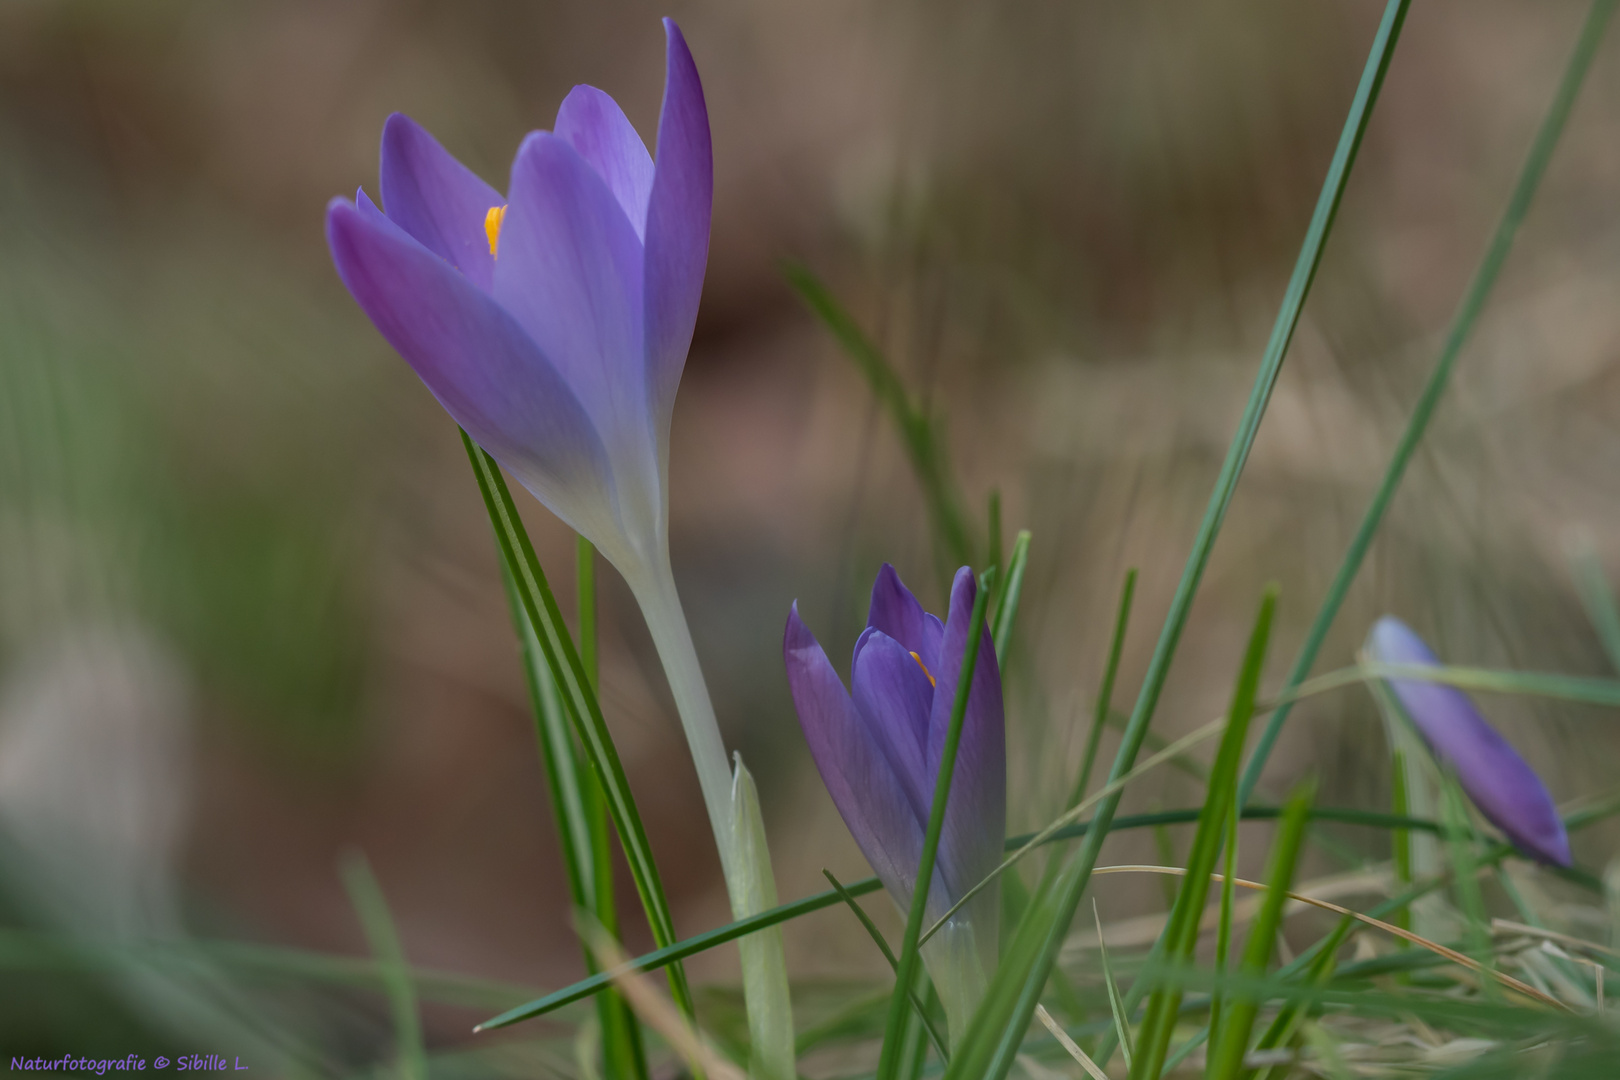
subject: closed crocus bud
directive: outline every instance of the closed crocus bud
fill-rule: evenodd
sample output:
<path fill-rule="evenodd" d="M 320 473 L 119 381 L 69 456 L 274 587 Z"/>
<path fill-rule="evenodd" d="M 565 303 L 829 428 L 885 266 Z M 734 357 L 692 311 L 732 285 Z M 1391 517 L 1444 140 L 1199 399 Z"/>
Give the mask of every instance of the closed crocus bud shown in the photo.
<path fill-rule="evenodd" d="M 939 767 L 967 645 L 976 586 L 971 570 L 962 567 L 955 577 L 946 622 L 926 612 L 887 563 L 874 584 L 868 625 L 855 646 L 848 691 L 794 605 L 784 635 L 784 662 L 800 723 L 819 771 L 840 814 L 882 882 L 903 911 L 910 906 Z M 1000 677 L 991 637 L 981 633 L 927 911 L 933 922 L 998 865 L 1004 842 L 1006 793 L 1004 719 Z M 997 959 L 997 889 L 985 889 L 954 915 L 924 947 L 923 956 L 942 995 L 953 1038 L 963 1031 Z"/>
<path fill-rule="evenodd" d="M 1519 849 L 1541 861 L 1566 867 L 1572 863 L 1567 833 L 1550 794 L 1537 774 L 1501 735 L 1486 722 L 1465 692 L 1445 684 L 1414 679 L 1390 678 L 1387 684 L 1435 756 L 1454 771 L 1459 783 L 1487 820 L 1501 830 Z M 1371 659 L 1384 664 L 1438 666 L 1440 662 L 1422 639 L 1400 620 L 1386 615 L 1374 625 L 1365 648 Z"/>

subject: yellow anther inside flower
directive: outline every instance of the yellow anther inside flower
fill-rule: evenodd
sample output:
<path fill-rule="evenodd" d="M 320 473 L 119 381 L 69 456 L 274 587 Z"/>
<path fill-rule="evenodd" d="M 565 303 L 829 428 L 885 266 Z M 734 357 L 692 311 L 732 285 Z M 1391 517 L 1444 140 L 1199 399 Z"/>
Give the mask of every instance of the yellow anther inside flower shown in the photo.
<path fill-rule="evenodd" d="M 911 650 L 910 654 L 917 662 L 932 686 L 937 687 L 937 683 L 935 679 L 929 671 L 917 652 Z"/>
<path fill-rule="evenodd" d="M 505 205 L 492 207 L 487 211 L 484 224 L 492 257 L 496 257 L 499 236 L 507 209 Z"/>

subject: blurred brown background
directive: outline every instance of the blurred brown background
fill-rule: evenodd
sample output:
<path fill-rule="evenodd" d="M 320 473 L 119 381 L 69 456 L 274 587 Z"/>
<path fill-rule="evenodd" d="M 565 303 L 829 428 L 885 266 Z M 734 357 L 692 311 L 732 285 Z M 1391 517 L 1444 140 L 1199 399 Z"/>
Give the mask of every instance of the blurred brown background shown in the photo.
<path fill-rule="evenodd" d="M 547 989 L 582 970 L 490 534 L 452 424 L 342 290 L 323 246 L 324 201 L 375 184 L 378 134 L 389 111 L 407 111 L 499 188 L 516 145 L 580 81 L 607 89 L 651 141 L 662 83 L 662 13 L 679 18 L 706 82 L 717 165 L 714 239 L 703 309 L 676 413 L 672 465 L 674 562 L 723 725 L 759 780 L 784 899 L 867 872 L 810 766 L 780 671 L 779 632 L 793 598 L 842 670 L 876 565 L 888 559 L 937 611 L 941 576 L 919 493 L 897 439 L 857 374 L 782 282 L 779 260 L 802 259 L 826 279 L 948 425 L 952 458 L 983 543 L 984 500 L 999 487 L 1008 529 L 1033 529 L 1032 568 L 1008 679 L 1014 829 L 1048 819 L 1073 775 L 1124 568 L 1144 572 L 1117 704 L 1128 706 L 1249 385 L 1383 4 L 1376 2 L 884 2 L 639 4 L 13 1 L 0 8 L 0 800 L 8 922 L 112 940 L 185 933 L 363 955 L 366 945 L 334 866 L 350 846 L 371 858 L 413 962 Z M 1544 111 L 1586 5 L 1562 0 L 1417 0 L 1266 424 L 1198 603 L 1156 729 L 1181 733 L 1219 713 L 1261 584 L 1282 582 L 1282 631 L 1270 670 L 1280 680 L 1376 481 Z M 1604 674 L 1604 661 L 1570 584 L 1564 547 L 1577 530 L 1619 571 L 1620 41 L 1605 44 L 1516 251 L 1319 667 L 1343 665 L 1377 613 L 1400 613 L 1454 662 Z M 717 861 L 656 657 L 627 591 L 603 570 L 604 700 L 684 934 L 726 921 Z M 128 1003 L 144 974 L 112 982 L 0 967 L 1 1049 L 123 1049 L 163 1023 Z M 1384 737 L 1364 693 L 1348 690 L 1299 709 L 1270 772 L 1270 792 L 1314 766 L 1338 805 L 1386 798 Z M 1564 800 L 1604 789 L 1614 742 L 1597 710 L 1499 698 L 1487 707 Z M 882 963 L 845 913 L 831 910 L 789 928 L 789 965 L 804 979 L 875 976 Z M 571 537 L 525 495 L 525 514 L 559 593 L 571 591 Z M 388 1033 L 382 1005 L 349 1002 L 333 1054 L 358 1060 Z M 459 1042 L 478 1010 L 431 1012 L 434 1045 Z M 1173 770 L 1145 786 L 1163 806 L 1187 805 L 1197 791 Z M 1122 914 L 1158 886 L 1108 883 L 1099 899 Z M 691 965 L 700 981 L 732 978 L 734 954 L 726 949 Z M 633 946 L 648 942 L 628 901 Z"/>

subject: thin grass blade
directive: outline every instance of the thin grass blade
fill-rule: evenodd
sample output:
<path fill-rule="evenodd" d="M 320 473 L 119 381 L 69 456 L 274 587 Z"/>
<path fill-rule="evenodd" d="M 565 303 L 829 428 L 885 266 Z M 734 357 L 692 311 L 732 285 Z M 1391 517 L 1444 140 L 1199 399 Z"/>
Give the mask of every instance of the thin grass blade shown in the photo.
<path fill-rule="evenodd" d="M 345 855 L 340 864 L 341 877 L 382 975 L 395 1031 L 401 1080 L 427 1080 L 427 1063 L 414 986 L 399 938 L 385 899 L 366 858 L 357 850 Z"/>
<path fill-rule="evenodd" d="M 1437 362 L 1421 394 L 1377 490 L 1362 519 L 1309 630 L 1285 686 L 1290 689 L 1306 680 L 1335 618 L 1357 574 L 1391 500 L 1449 382 L 1450 374 L 1497 280 L 1566 123 L 1617 0 L 1594 0 L 1547 114 L 1543 120 L 1485 254 L 1453 318 Z M 1245 803 L 1252 795 L 1272 748 L 1291 710 L 1287 703 L 1273 714 L 1255 747 L 1243 777 L 1242 796 Z"/>

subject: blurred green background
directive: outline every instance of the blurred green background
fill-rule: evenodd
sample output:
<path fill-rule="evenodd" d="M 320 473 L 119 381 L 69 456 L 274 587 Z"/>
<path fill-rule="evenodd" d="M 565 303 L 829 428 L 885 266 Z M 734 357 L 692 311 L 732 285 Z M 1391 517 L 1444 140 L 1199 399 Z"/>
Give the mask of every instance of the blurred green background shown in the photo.
<path fill-rule="evenodd" d="M 986 498 L 998 488 L 1006 527 L 1033 530 L 1031 572 L 1008 678 L 1014 830 L 1047 820 L 1071 782 L 1124 568 L 1144 573 L 1118 698 L 1131 697 L 1253 374 L 1382 5 L 1378 3 L 827 0 L 818 4 L 418 2 L 9 0 L 0 22 L 0 1053 L 251 1052 L 270 1071 L 346 1072 L 385 1058 L 392 1037 L 381 998 L 203 959 L 160 963 L 130 942 L 229 939 L 363 957 L 367 945 L 335 866 L 351 847 L 370 857 L 412 963 L 542 989 L 577 978 L 580 962 L 490 532 L 453 425 L 342 290 L 323 245 L 325 200 L 375 185 L 378 135 L 389 111 L 407 111 L 498 188 L 524 131 L 546 126 L 575 82 L 607 89 L 651 141 L 662 83 L 662 13 L 680 20 L 706 83 L 716 155 L 715 229 L 703 307 L 675 418 L 671 471 L 674 563 L 724 728 L 759 780 L 784 898 L 866 871 L 809 763 L 780 671 L 779 633 L 793 599 L 841 666 L 885 559 L 938 611 L 944 569 L 902 447 L 857 373 L 782 281 L 780 260 L 803 260 L 829 283 L 947 427 L 950 456 L 983 552 Z M 1220 713 L 1259 587 L 1281 582 L 1278 681 L 1365 505 L 1544 110 L 1585 6 L 1563 0 L 1418 0 L 1395 60 L 1320 275 L 1174 672 L 1156 730 L 1180 734 Z M 1572 541 L 1620 573 L 1620 41 L 1607 41 L 1489 311 L 1328 647 L 1323 668 L 1344 665 L 1378 613 L 1399 613 L 1451 662 L 1606 674 L 1568 573 Z M 603 699 L 684 934 L 727 920 L 717 861 L 660 668 L 627 590 L 603 574 Z M 1298 709 L 1264 785 L 1271 794 L 1314 766 L 1334 804 L 1387 798 L 1384 738 L 1366 694 L 1347 690 Z M 1598 710 L 1498 698 L 1487 709 L 1564 800 L 1605 789 L 1616 742 Z M 875 976 L 882 964 L 846 913 L 827 912 L 788 928 L 789 965 L 806 980 Z M 524 495 L 529 528 L 561 593 L 571 580 L 572 538 Z M 454 1049 L 489 1007 L 431 1007 L 429 1045 Z M 1158 884 L 1099 886 L 1103 911 L 1127 912 Z M 1173 770 L 1145 785 L 1163 806 L 1187 805 L 1194 789 Z M 699 982 L 735 976 L 724 949 L 690 965 Z M 521 1039 L 506 1044 L 515 1070 L 553 1051 Z M 1616 837 L 1597 829 L 1580 837 L 1597 858 Z M 649 940 L 627 906 L 631 946 Z"/>

